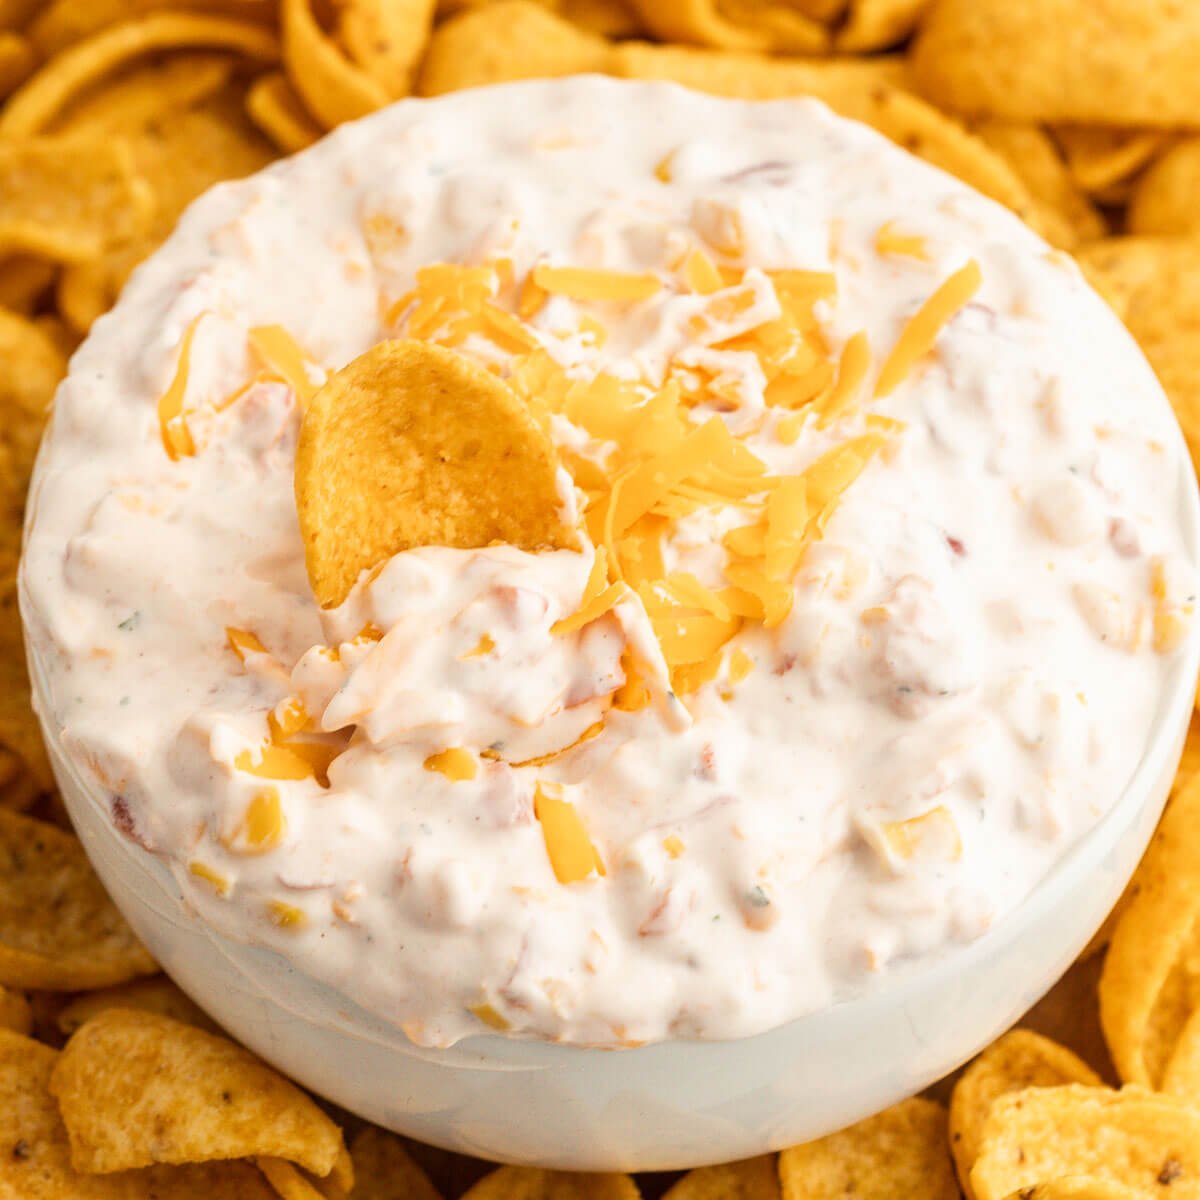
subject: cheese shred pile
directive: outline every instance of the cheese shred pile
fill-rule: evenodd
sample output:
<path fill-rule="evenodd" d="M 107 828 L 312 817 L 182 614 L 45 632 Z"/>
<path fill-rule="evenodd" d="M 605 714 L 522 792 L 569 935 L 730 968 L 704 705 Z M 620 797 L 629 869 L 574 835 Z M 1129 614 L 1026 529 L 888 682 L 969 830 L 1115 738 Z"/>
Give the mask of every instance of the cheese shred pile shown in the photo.
<path fill-rule="evenodd" d="M 792 610 L 794 576 L 809 545 L 820 539 L 846 491 L 903 427 L 903 422 L 858 410 L 867 402 L 874 361 L 866 333 L 855 334 L 833 355 L 821 330 L 815 306 L 836 301 L 836 278 L 831 272 L 796 270 L 753 272 L 720 264 L 698 246 L 690 250 L 671 277 L 539 264 L 520 280 L 508 258 L 475 267 L 440 263 L 417 271 L 415 287 L 386 309 L 386 319 L 397 333 L 459 348 L 476 338 L 511 356 L 507 381 L 544 425 L 557 414 L 585 432 L 596 450 L 561 449 L 563 460 L 584 497 L 584 524 L 598 555 L 578 610 L 555 625 L 555 633 L 573 634 L 635 594 L 652 622 L 677 695 L 686 696 L 719 675 L 728 645 L 748 621 L 776 628 Z M 552 295 L 603 305 L 632 305 L 667 290 L 702 300 L 688 319 L 688 332 L 711 350 L 751 353 L 764 374 L 765 402 L 779 440 L 790 445 L 810 425 L 821 432 L 857 424 L 859 431 L 832 446 L 798 475 L 776 476 L 718 413 L 738 407 L 715 375 L 676 358 L 660 388 L 601 372 L 588 379 L 563 370 L 546 347 L 546 336 L 532 323 Z M 887 395 L 933 348 L 939 331 L 974 294 L 981 280 L 973 261 L 943 283 L 905 326 L 878 374 L 874 396 Z M 722 539 L 726 558 L 720 579 L 703 580 L 668 567 L 665 545 L 674 524 L 698 512 L 734 509 L 744 518 Z M 880 251 L 920 257 L 924 245 L 886 230 Z M 606 334 L 600 321 L 585 315 L 577 333 L 601 346 Z M 617 699 L 623 708 L 649 702 L 632 688 Z M 696 408 L 716 410 L 706 420 L 696 420 Z"/>

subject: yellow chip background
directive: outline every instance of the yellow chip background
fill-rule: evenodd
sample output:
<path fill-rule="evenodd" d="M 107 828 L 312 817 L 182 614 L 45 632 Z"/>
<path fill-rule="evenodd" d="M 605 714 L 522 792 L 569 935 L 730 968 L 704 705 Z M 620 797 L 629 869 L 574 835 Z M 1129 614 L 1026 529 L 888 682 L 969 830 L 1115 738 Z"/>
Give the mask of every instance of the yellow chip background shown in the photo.
<path fill-rule="evenodd" d="M 1138 340 L 1166 387 L 1198 465 L 1200 452 L 1200 5 L 1169 0 L 206 0 L 0 0 L 0 574 L 0 1193 L 28 1200 L 338 1200 L 635 1200 L 640 1192 L 669 1200 L 953 1200 L 956 1169 L 969 1200 L 1127 1200 L 1200 1194 L 1200 754 L 1200 718 L 1194 719 L 1164 822 L 1122 900 L 1077 963 L 1013 1031 L 928 1093 L 808 1146 L 667 1178 L 583 1175 L 501 1167 L 412 1142 L 339 1115 L 337 1120 L 226 1037 L 157 967 L 111 904 L 66 823 L 30 704 L 14 576 L 35 449 L 69 354 L 195 197 L 216 182 L 245 175 L 394 100 L 513 80 L 591 72 L 665 81 L 744 100 L 812 95 L 997 200 L 1077 261 Z M 428 543 L 566 545 L 542 393 L 560 384 L 535 364 L 508 388 L 451 353 L 417 343 L 385 343 L 319 387 L 287 331 L 263 328 L 251 337 L 261 367 L 308 403 L 296 492 L 313 586 L 323 603 L 337 603 L 360 573 L 402 546 Z M 398 488 L 416 464 L 441 498 L 438 521 L 415 501 L 387 524 L 362 479 Z M 452 422 L 431 398 L 450 385 L 469 398 Z M 675 688 L 699 686 L 704 662 L 673 666 Z M 402 396 L 403 428 L 387 423 L 382 392 Z M 395 231 L 369 229 L 377 249 Z"/>

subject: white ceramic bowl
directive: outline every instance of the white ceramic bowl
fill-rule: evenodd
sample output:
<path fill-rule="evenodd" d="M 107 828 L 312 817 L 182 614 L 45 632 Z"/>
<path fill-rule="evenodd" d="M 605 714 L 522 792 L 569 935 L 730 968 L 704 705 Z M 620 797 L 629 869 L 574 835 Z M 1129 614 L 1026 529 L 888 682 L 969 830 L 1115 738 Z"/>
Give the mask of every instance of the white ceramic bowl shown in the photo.
<path fill-rule="evenodd" d="M 963 1062 L 1010 1026 L 1067 968 L 1113 906 L 1150 837 L 1166 798 L 1190 717 L 1200 653 L 1200 636 L 1194 635 L 1175 660 L 1143 758 L 1118 803 L 1014 911 L 982 939 L 891 975 L 873 990 L 749 1039 L 721 1042 L 669 1042 L 628 1050 L 583 1049 L 492 1035 L 470 1038 L 447 1050 L 418 1049 L 399 1032 L 273 954 L 217 935 L 190 909 L 164 863 L 115 831 L 106 795 L 64 755 L 57 729 L 45 729 L 50 756 L 71 816 L 100 877 L 141 939 L 176 982 L 238 1039 L 307 1087 L 372 1121 L 429 1142 L 489 1158 L 562 1168 L 640 1170 L 678 1168 L 745 1157 L 823 1135 L 914 1093 Z M 1200 505 L 1189 467 L 1180 516 L 1193 562 L 1200 562 Z M 35 648 L 28 648 L 36 705 L 45 712 L 43 670 Z"/>

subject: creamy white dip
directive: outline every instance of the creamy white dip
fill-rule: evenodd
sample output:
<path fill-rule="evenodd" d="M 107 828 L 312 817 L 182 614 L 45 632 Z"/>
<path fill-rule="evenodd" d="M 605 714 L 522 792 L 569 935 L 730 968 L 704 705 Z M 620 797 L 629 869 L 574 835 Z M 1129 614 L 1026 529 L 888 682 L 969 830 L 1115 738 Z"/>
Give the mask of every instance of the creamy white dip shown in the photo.
<path fill-rule="evenodd" d="M 1074 267 L 999 207 L 814 102 L 733 103 L 662 87 L 589 78 L 517 85 L 395 106 L 250 179 L 217 188 L 197 203 L 72 360 L 39 466 L 22 574 L 30 638 L 49 676 L 49 726 L 106 797 L 118 829 L 170 863 L 190 903 L 224 935 L 269 947 L 430 1046 L 494 1028 L 589 1045 L 750 1035 L 887 979 L 889 969 L 981 935 L 1006 915 L 1119 796 L 1141 754 L 1193 592 L 1178 525 L 1181 442 L 1149 366 Z M 537 263 L 657 275 L 662 287 L 644 301 L 591 303 L 554 294 L 528 321 L 547 357 L 576 382 L 607 371 L 653 395 L 669 377 L 702 384 L 688 420 L 718 419 L 776 478 L 797 474 L 835 444 L 884 427 L 888 434 L 799 562 L 785 619 L 742 621 L 708 682 L 674 696 L 642 600 L 631 592 L 605 616 L 565 635 L 551 627 L 580 607 L 594 553 L 428 548 L 400 554 L 361 581 L 342 608 L 322 614 L 309 591 L 292 490 L 301 398 L 250 346 L 251 329 L 281 325 L 312 362 L 301 393 L 384 338 L 407 335 L 416 269 L 431 263 L 481 264 L 505 258 L 519 283 Z M 727 342 L 780 314 L 770 271 L 831 272 L 837 292 L 812 307 L 832 360 L 862 331 L 872 351 L 863 387 L 841 415 L 823 424 L 767 404 L 759 359 Z M 947 279 L 975 263 L 982 283 L 888 396 L 874 396 L 875 379 L 909 319 Z M 718 504 L 665 523 L 665 566 L 718 589 L 727 532 L 750 519 L 745 506 Z M 295 697 L 335 753 L 325 787 L 315 778 L 269 781 L 248 771 Z M 575 883 L 556 879 L 534 803 L 538 785 L 572 804 L 604 868 Z M 694 247 L 742 277 L 748 303 L 714 325 L 692 320 L 709 302 L 680 283 L 680 264 Z M 192 330 L 182 414 L 195 454 L 168 456 L 158 416 Z M 602 462 L 611 448 L 559 412 L 550 423 L 565 460 Z M 611 705 L 632 646 L 640 654 L 651 702 L 627 712 Z M 509 375 L 513 348 L 473 335 L 458 348 Z M 430 768 L 446 748 L 464 749 L 474 777 Z M 231 649 L 229 629 L 251 631 L 266 651 Z"/>

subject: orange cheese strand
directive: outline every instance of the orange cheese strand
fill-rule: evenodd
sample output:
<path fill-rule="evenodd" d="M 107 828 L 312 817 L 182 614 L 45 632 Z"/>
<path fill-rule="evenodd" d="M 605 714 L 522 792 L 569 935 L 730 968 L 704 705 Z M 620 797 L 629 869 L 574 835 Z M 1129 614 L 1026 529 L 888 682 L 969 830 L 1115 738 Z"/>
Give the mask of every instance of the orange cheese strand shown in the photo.
<path fill-rule="evenodd" d="M 834 447 L 806 469 L 801 476 L 806 482 L 809 503 L 818 516 L 827 519 L 842 494 L 858 477 L 871 459 L 884 445 L 885 439 L 880 433 L 867 433 Z"/>
<path fill-rule="evenodd" d="M 294 742 L 286 744 L 268 743 L 256 754 L 249 750 L 243 750 L 234 759 L 235 768 L 256 777 L 278 781 L 295 781 L 314 779 L 323 786 L 328 786 L 328 768 L 340 751 L 339 747 L 328 743 L 310 742 Z"/>
<path fill-rule="evenodd" d="M 475 658 L 487 656 L 491 651 L 495 649 L 495 642 L 489 633 L 484 633 L 474 647 L 470 650 L 459 656 L 460 660 L 467 660 Z"/>
<path fill-rule="evenodd" d="M 882 226 L 877 233 L 875 241 L 875 251 L 881 256 L 896 256 L 909 257 L 922 261 L 929 261 L 928 244 L 925 238 L 918 235 L 900 233 L 897 229 L 897 221 L 889 221 Z"/>
<path fill-rule="evenodd" d="M 426 770 L 441 774 L 453 782 L 473 780 L 476 776 L 478 767 L 475 757 L 463 747 L 451 747 L 427 757 L 423 765 Z"/>
<path fill-rule="evenodd" d="M 641 666 L 631 648 L 627 645 L 621 656 L 620 662 L 625 675 L 625 682 L 613 695 L 613 708 L 619 711 L 628 712 L 640 711 L 650 705 L 652 698 L 649 688 L 645 683 Z"/>
<path fill-rule="evenodd" d="M 610 301 L 633 302 L 645 300 L 657 294 L 662 289 L 662 280 L 654 273 L 631 273 L 573 267 L 554 267 L 542 263 L 533 270 L 533 282 L 545 292 L 581 301 Z"/>
<path fill-rule="evenodd" d="M 944 281 L 908 322 L 884 364 L 875 387 L 875 397 L 888 396 L 903 382 L 917 362 L 931 352 L 942 329 L 975 295 L 982 283 L 982 272 L 976 260 L 972 260 Z"/>
<path fill-rule="evenodd" d="M 859 332 L 851 337 L 844 346 L 839 362 L 836 382 L 827 395 L 817 403 L 819 428 L 825 428 L 845 412 L 849 407 L 863 384 L 871 363 L 869 343 L 865 332 Z"/>
<path fill-rule="evenodd" d="M 229 880 L 210 866 L 199 861 L 192 861 L 189 865 L 188 870 L 191 875 L 209 884 L 216 892 L 218 896 L 225 897 L 229 895 L 231 888 Z"/>
<path fill-rule="evenodd" d="M 810 513 L 808 499 L 808 481 L 804 476 L 786 478 L 772 492 L 767 502 L 764 544 L 764 569 L 769 580 L 780 581 L 790 579 L 796 569 L 807 545 Z"/>
<path fill-rule="evenodd" d="M 193 456 L 196 452 L 195 444 L 187 425 L 183 409 L 190 369 L 190 358 L 193 341 L 201 318 L 198 316 L 190 323 L 181 340 L 178 361 L 172 381 L 158 401 L 158 415 L 163 446 L 171 461 L 177 461 L 182 457 Z"/>
<path fill-rule="evenodd" d="M 302 407 L 306 407 L 319 388 L 310 380 L 306 366 L 307 359 L 304 353 L 285 328 L 279 325 L 252 327 L 248 336 L 251 347 L 265 368 L 275 375 L 291 388 Z"/>
<path fill-rule="evenodd" d="M 507 1031 L 510 1027 L 509 1023 L 490 1003 L 482 1003 L 470 1006 L 469 1011 L 486 1026 L 498 1031 Z"/>
<path fill-rule="evenodd" d="M 279 702 L 268 716 L 268 725 L 273 742 L 282 742 L 302 731 L 309 724 L 309 716 L 302 701 L 297 697 L 293 696 Z"/>
<path fill-rule="evenodd" d="M 687 477 L 705 466 L 722 451 L 731 439 L 726 427 L 719 417 L 714 417 L 690 433 L 679 446 L 634 468 L 625 480 L 618 499 L 615 488 L 611 498 L 613 536 L 623 534 L 634 522 L 647 513 L 675 487 Z"/>
<path fill-rule="evenodd" d="M 661 579 L 666 573 L 661 540 L 670 523 L 664 518 L 652 514 L 639 519 L 621 539 L 618 547 L 623 575 L 626 582 L 635 589 L 642 583 Z"/>
<path fill-rule="evenodd" d="M 700 249 L 694 248 L 687 255 L 683 267 L 684 280 L 690 291 L 702 295 L 710 295 L 724 288 L 724 280 L 712 260 Z"/>
<path fill-rule="evenodd" d="M 698 612 L 656 595 L 648 588 L 644 588 L 641 594 L 664 657 L 669 667 L 688 666 L 708 660 L 721 649 L 741 628 L 742 618 L 731 614 L 724 619 L 707 612 Z"/>
<path fill-rule="evenodd" d="M 226 627 L 225 631 L 230 647 L 243 664 L 248 654 L 268 654 L 267 650 L 259 638 L 251 632 L 234 627 Z"/>
<path fill-rule="evenodd" d="M 724 572 L 726 577 L 734 587 L 734 593 L 726 596 L 732 612 L 744 614 L 762 622 L 766 628 L 775 628 L 788 616 L 794 603 L 794 592 L 790 581 L 769 579 L 760 563 L 728 564 Z"/>
<path fill-rule="evenodd" d="M 551 633 L 557 636 L 575 632 L 603 616 L 613 609 L 628 594 L 628 587 L 622 582 L 617 582 L 610 585 L 574 613 L 556 622 L 551 628 Z"/>
<path fill-rule="evenodd" d="M 781 303 L 785 308 L 794 309 L 799 305 L 808 310 L 818 301 L 834 299 L 837 292 L 837 278 L 835 273 L 831 272 L 795 269 L 780 269 L 766 272 L 773 284 Z"/>
<path fill-rule="evenodd" d="M 700 583 L 696 576 L 683 572 L 674 572 L 663 581 L 665 587 L 679 604 L 707 612 L 722 621 L 729 621 L 732 615 L 726 603 L 718 593 Z"/>
<path fill-rule="evenodd" d="M 450 307 L 468 312 L 478 311 L 487 301 L 497 295 L 503 272 L 498 263 L 489 263 L 478 266 L 466 266 L 454 263 L 434 263 L 419 268 L 416 273 L 417 294 L 422 299 L 442 298 Z"/>
<path fill-rule="evenodd" d="M 282 929 L 298 929 L 307 924 L 308 918 L 304 910 L 279 900 L 273 900 L 268 903 L 266 910 L 268 917 L 273 925 Z"/>
<path fill-rule="evenodd" d="M 737 647 L 730 656 L 728 675 L 731 683 L 736 684 L 745 680 L 754 670 L 754 662 L 744 650 Z"/>
<path fill-rule="evenodd" d="M 724 656 L 723 650 L 719 650 L 706 659 L 696 663 L 679 666 L 673 669 L 671 675 L 672 689 L 676 696 L 687 696 L 695 693 L 704 685 L 715 679 L 720 671 Z"/>
<path fill-rule="evenodd" d="M 254 796 L 247 809 L 244 824 L 246 842 L 254 851 L 261 852 L 274 848 L 282 842 L 286 834 L 287 822 L 282 808 L 278 791 L 274 788 L 265 788 Z"/>
<path fill-rule="evenodd" d="M 532 270 L 526 277 L 521 287 L 517 307 L 519 317 L 525 320 L 529 320 L 536 316 L 544 306 L 548 298 L 547 290 L 539 285 L 534 278 Z"/>
<path fill-rule="evenodd" d="M 588 835 L 583 822 L 573 804 L 561 798 L 556 785 L 540 782 L 535 787 L 534 814 L 541 825 L 547 853 L 556 879 L 562 884 L 580 882 L 587 879 L 594 872 L 602 876 L 606 874 L 604 863 Z"/>

